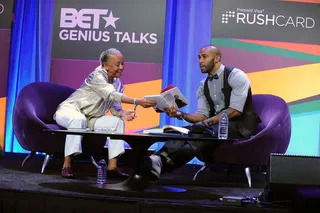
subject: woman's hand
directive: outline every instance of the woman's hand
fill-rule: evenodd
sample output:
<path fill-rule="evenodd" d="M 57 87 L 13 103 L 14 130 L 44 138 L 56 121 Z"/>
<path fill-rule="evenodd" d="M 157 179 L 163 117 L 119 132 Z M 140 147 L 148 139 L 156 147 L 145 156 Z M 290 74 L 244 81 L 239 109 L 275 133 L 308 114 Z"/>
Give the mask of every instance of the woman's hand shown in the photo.
<path fill-rule="evenodd" d="M 140 99 L 136 99 L 136 104 L 141 106 L 145 108 L 147 108 L 152 107 L 156 105 L 156 102 L 155 101 L 147 100 L 143 98 L 138 98 Z"/>
<path fill-rule="evenodd" d="M 120 115 L 123 119 L 127 121 L 131 121 L 135 119 L 134 111 L 132 110 L 122 110 L 120 113 Z"/>
<path fill-rule="evenodd" d="M 179 112 L 177 106 L 175 105 L 170 106 L 172 107 L 166 108 L 165 107 L 164 111 L 167 115 L 171 117 L 175 117 L 179 115 L 177 114 L 181 113 Z"/>

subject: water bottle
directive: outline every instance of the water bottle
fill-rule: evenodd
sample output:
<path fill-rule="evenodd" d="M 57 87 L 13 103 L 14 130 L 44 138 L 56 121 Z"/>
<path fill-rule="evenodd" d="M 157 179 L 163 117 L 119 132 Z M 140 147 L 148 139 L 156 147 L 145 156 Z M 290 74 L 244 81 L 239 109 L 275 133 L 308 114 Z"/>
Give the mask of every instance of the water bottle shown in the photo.
<path fill-rule="evenodd" d="M 104 159 L 103 159 L 99 161 L 98 165 L 97 180 L 97 184 L 106 184 L 107 180 L 106 178 L 107 176 L 107 168 L 106 170 L 107 165 Z"/>
<path fill-rule="evenodd" d="M 218 139 L 227 139 L 228 137 L 228 126 L 229 122 L 226 110 L 224 110 L 223 109 L 222 114 L 219 120 L 218 137 Z"/>

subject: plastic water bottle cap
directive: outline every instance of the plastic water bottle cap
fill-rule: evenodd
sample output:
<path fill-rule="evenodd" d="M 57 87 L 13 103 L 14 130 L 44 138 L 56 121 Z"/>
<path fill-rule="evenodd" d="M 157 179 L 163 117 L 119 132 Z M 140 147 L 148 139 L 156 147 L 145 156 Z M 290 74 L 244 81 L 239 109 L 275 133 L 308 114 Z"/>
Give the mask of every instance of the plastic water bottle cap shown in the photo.
<path fill-rule="evenodd" d="M 104 164 L 102 165 L 106 164 L 106 161 L 104 159 L 101 159 L 98 164 L 101 164 L 99 165 Z"/>
<path fill-rule="evenodd" d="M 227 113 L 227 110 L 223 110 L 222 113 Z"/>

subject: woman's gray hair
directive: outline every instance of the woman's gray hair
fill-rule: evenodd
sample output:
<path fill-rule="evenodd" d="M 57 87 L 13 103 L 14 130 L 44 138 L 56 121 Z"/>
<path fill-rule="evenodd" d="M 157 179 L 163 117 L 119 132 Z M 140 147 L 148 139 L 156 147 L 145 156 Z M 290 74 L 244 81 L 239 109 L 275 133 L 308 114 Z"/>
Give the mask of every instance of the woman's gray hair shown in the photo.
<path fill-rule="evenodd" d="M 119 55 L 123 54 L 118 50 L 114 48 L 110 48 L 101 53 L 100 58 L 99 58 L 101 66 L 105 65 L 103 64 L 106 63 L 108 60 L 110 55 L 117 55 L 121 54 Z"/>

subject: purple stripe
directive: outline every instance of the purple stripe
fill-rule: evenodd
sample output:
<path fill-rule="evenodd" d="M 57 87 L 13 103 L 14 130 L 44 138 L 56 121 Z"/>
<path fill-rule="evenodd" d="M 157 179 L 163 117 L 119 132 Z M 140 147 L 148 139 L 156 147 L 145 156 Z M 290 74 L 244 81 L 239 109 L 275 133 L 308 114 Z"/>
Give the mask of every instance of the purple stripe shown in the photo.
<path fill-rule="evenodd" d="M 4 97 L 6 96 L 7 86 L 7 77 L 8 71 L 10 43 L 10 30 L 6 30 L 2 29 L 3 30 L 0 30 L 0 72 L 0 97 Z"/>
<path fill-rule="evenodd" d="M 90 73 L 99 65 L 99 61 L 87 60 L 80 60 L 58 59 L 52 59 L 51 66 L 51 82 L 65 85 L 69 86 L 73 88 L 78 88 L 83 82 L 86 77 Z M 125 68 L 123 73 L 121 77 L 121 82 L 124 84 L 129 84 L 148 81 L 162 79 L 162 65 L 154 63 L 143 63 L 129 62 L 125 62 Z"/>
<path fill-rule="evenodd" d="M 313 101 L 320 100 L 320 95 L 316 95 L 314 96 L 313 96 L 302 99 L 294 101 L 288 103 L 289 106 L 291 106 L 299 104 Z"/>
<path fill-rule="evenodd" d="M 240 69 L 247 73 L 267 70 L 283 68 L 303 65 L 312 64 L 316 62 L 313 62 L 301 60 L 274 55 L 251 51 L 234 48 L 226 47 L 219 47 L 222 53 L 222 59 L 224 64 L 228 66 L 235 66 Z"/>

